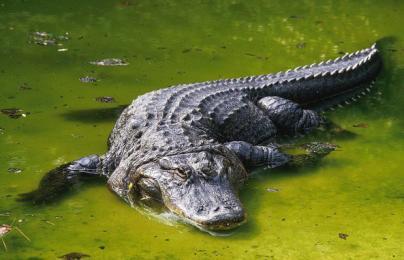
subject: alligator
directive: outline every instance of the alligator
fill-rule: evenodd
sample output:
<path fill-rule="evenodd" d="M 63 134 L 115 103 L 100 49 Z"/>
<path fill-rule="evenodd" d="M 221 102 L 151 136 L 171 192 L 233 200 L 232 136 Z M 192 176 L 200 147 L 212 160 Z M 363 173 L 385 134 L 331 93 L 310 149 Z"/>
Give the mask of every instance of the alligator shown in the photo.
<path fill-rule="evenodd" d="M 246 213 L 238 197 L 238 191 L 254 167 L 276 168 L 292 162 L 297 156 L 286 153 L 275 143 L 278 136 L 293 136 L 307 133 L 323 124 L 324 120 L 321 112 L 345 102 L 349 103 L 366 94 L 369 86 L 381 69 L 381 58 L 375 44 L 370 47 L 335 59 L 296 68 L 280 73 L 178 85 L 150 92 L 138 97 L 121 114 L 108 139 L 108 151 L 103 156 L 91 155 L 65 164 L 49 172 L 40 182 L 38 190 L 22 195 L 22 199 L 31 199 L 35 201 L 44 201 L 61 192 L 84 176 L 106 176 L 109 188 L 132 206 L 150 207 L 157 205 L 201 229 L 215 231 L 235 228 L 246 221 Z M 322 149 L 328 153 L 334 147 L 317 145 Z"/>

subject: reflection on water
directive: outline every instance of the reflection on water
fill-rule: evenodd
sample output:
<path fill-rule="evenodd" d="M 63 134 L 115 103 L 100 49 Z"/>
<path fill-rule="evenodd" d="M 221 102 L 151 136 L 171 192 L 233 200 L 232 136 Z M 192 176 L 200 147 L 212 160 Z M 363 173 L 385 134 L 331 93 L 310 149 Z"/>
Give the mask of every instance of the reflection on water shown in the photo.
<path fill-rule="evenodd" d="M 403 118 L 401 114 L 404 108 L 402 22 L 403 3 L 399 1 L 232 1 L 108 1 L 92 0 L 80 3 L 40 0 L 35 2 L 4 0 L 0 4 L 0 109 L 17 108 L 29 113 L 16 119 L 0 114 L 0 225 L 15 222 L 32 241 L 28 241 L 15 233 L 5 236 L 9 252 L 0 251 L 0 259 L 52 259 L 70 252 L 82 252 L 94 258 L 138 259 L 227 258 L 321 258 L 403 258 L 403 168 L 400 162 L 404 154 Z M 379 39 L 385 67 L 376 84 L 376 90 L 358 103 L 326 114 L 339 127 L 321 130 L 303 138 L 285 141 L 290 142 L 326 141 L 337 144 L 341 147 L 314 167 L 256 172 L 239 194 L 248 213 L 248 222 L 225 237 L 211 236 L 192 227 L 171 221 L 169 225 L 131 208 L 108 190 L 102 181 L 76 187 L 62 200 L 47 205 L 33 206 L 15 201 L 17 195 L 34 189 L 44 173 L 60 164 L 88 154 L 105 153 L 107 137 L 120 111 L 138 95 L 173 84 L 272 72 L 335 57 L 342 53 L 364 48 Z M 95 66 L 89 62 L 117 58 L 128 61 L 128 66 Z M 113 97 L 115 103 L 97 103 L 96 97 Z M 37 36 L 40 44 L 29 42 L 34 32 L 51 33 Z M 85 76 L 97 82 L 82 82 Z M 8 168 L 22 169 L 17 175 Z M 349 235 L 341 240 L 339 233 Z"/>

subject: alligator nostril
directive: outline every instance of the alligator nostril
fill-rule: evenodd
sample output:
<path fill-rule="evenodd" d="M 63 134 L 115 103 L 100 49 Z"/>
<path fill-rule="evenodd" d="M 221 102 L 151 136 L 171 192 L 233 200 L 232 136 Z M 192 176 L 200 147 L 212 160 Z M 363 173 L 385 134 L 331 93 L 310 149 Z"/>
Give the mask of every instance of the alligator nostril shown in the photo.
<path fill-rule="evenodd" d="M 214 211 L 215 212 L 216 212 L 221 208 L 219 206 L 215 208 Z"/>

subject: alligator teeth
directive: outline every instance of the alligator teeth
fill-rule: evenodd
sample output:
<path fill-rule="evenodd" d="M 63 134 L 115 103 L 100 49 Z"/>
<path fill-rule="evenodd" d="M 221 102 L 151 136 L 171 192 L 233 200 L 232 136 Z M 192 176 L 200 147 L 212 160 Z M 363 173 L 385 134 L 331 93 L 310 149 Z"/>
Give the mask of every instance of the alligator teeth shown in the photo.
<path fill-rule="evenodd" d="M 346 69 L 346 71 L 348 71 L 352 69 L 352 66 L 348 66 Z"/>
<path fill-rule="evenodd" d="M 357 101 L 357 99 L 353 97 L 350 99 L 355 102 Z"/>
<path fill-rule="evenodd" d="M 301 68 L 304 69 L 305 69 L 309 66 L 307 65 L 305 65 Z"/>
<path fill-rule="evenodd" d="M 370 88 L 366 88 L 366 91 L 369 92 L 371 91 Z"/>
<path fill-rule="evenodd" d="M 374 43 L 371 47 L 371 49 L 376 49 L 376 43 Z"/>
<path fill-rule="evenodd" d="M 314 73 L 314 77 L 319 77 L 317 76 L 321 75 L 321 72 L 319 72 L 315 74 Z"/>
<path fill-rule="evenodd" d="M 356 50 L 355 55 L 357 55 L 361 52 L 359 51 L 357 51 Z"/>
<path fill-rule="evenodd" d="M 324 72 L 321 74 L 323 77 L 330 73 L 331 72 L 328 71 Z"/>
<path fill-rule="evenodd" d="M 333 71 L 330 73 L 331 76 L 337 73 L 338 70 L 337 69 Z"/>
<path fill-rule="evenodd" d="M 336 62 L 340 60 L 342 58 L 339 57 L 334 60 Z"/>
<path fill-rule="evenodd" d="M 344 68 L 343 68 L 339 70 L 338 73 L 340 74 L 344 72 Z"/>
<path fill-rule="evenodd" d="M 314 63 L 310 65 L 310 68 L 314 67 L 316 64 L 317 63 Z"/>
<path fill-rule="evenodd" d="M 355 55 L 352 53 L 351 53 L 347 56 L 350 58 Z"/>
<path fill-rule="evenodd" d="M 343 108 L 343 105 L 342 104 L 338 104 L 339 109 L 340 108 Z"/>
<path fill-rule="evenodd" d="M 366 94 L 363 90 L 361 93 L 362 95 L 366 95 Z"/>
<path fill-rule="evenodd" d="M 300 65 L 298 68 L 297 66 L 294 70 L 294 71 L 298 71 L 301 67 Z"/>
<path fill-rule="evenodd" d="M 311 74 L 306 76 L 305 77 L 306 80 L 312 78 L 314 76 Z"/>
<path fill-rule="evenodd" d="M 355 64 L 352 68 L 354 71 L 358 66 L 358 64 Z"/>
<path fill-rule="evenodd" d="M 345 104 L 350 105 L 348 104 L 352 104 L 348 101 L 345 101 Z"/>
<path fill-rule="evenodd" d="M 342 59 L 344 59 L 350 55 L 348 54 L 346 54 L 342 56 Z"/>
<path fill-rule="evenodd" d="M 323 65 L 324 61 L 322 61 L 317 65 L 319 66 Z"/>

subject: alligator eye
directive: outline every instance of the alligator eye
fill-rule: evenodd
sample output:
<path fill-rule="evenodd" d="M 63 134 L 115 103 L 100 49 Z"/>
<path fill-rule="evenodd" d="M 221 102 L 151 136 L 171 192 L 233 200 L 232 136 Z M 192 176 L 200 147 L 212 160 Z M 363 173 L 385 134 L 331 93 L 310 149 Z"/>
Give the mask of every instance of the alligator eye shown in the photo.
<path fill-rule="evenodd" d="M 185 180 L 189 178 L 190 174 L 190 171 L 188 169 L 178 168 L 177 167 L 176 171 L 175 171 L 177 175 L 181 178 Z"/>
<path fill-rule="evenodd" d="M 200 169 L 201 175 L 205 178 L 209 178 L 215 175 L 215 173 L 210 166 L 204 166 Z"/>

